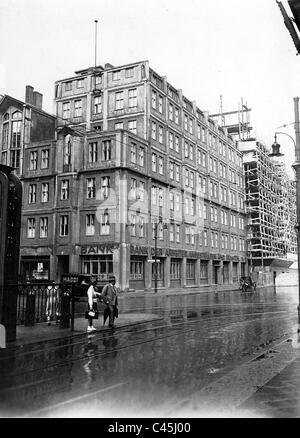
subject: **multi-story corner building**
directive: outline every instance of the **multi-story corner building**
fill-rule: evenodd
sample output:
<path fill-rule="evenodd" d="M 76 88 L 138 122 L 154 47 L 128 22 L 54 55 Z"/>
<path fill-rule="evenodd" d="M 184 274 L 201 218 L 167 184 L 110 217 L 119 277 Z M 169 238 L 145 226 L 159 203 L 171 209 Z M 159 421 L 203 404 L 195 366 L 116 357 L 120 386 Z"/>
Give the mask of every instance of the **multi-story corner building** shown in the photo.
<path fill-rule="evenodd" d="M 59 235 L 56 246 L 58 266 L 69 266 L 69 270 L 93 274 L 105 280 L 112 270 L 117 277 L 122 289 L 150 289 L 153 285 L 153 262 L 155 247 L 155 223 L 161 219 L 158 229 L 157 246 L 159 286 L 167 288 L 234 283 L 246 270 L 246 235 L 242 157 L 235 142 L 201 110 L 163 77 L 154 72 L 147 61 L 116 67 L 109 65 L 77 71 L 74 76 L 55 82 L 55 97 L 57 105 L 58 133 L 57 155 L 58 171 L 57 187 L 61 198 L 57 202 Z M 67 231 L 61 232 L 62 221 L 67 224 Z M 69 190 L 68 195 L 63 195 L 63 190 Z"/>
<path fill-rule="evenodd" d="M 243 155 L 243 161 L 245 169 L 246 205 L 248 216 L 247 220 L 249 261 L 250 269 L 258 274 L 258 281 L 265 284 L 273 283 L 278 271 L 283 271 L 290 266 L 297 253 L 297 241 L 295 229 L 296 219 L 296 203 L 295 184 L 288 176 L 282 163 L 270 157 L 270 151 L 262 144 L 254 139 L 239 141 L 239 148 Z"/>
<path fill-rule="evenodd" d="M 22 238 L 23 255 L 35 251 L 37 258 L 41 247 L 48 248 L 48 279 L 57 278 L 68 272 L 92 274 L 104 281 L 113 271 L 122 291 L 154 288 L 154 256 L 158 258 L 158 285 L 162 289 L 218 285 L 229 287 L 238 283 L 239 276 L 247 273 L 244 187 L 242 155 L 233 139 L 190 100 L 150 68 L 147 60 L 115 68 L 110 65 L 78 71 L 75 76 L 55 82 L 55 97 L 57 108 L 57 146 L 50 148 L 49 163 L 53 163 L 48 195 L 43 196 L 41 162 L 35 170 L 30 167 L 32 152 L 41 152 L 31 144 L 25 151 L 23 178 L 37 184 L 37 196 L 32 198 L 31 190 L 28 186 L 28 202 L 24 207 L 24 228 Z"/>
<path fill-rule="evenodd" d="M 0 103 L 0 164 L 12 166 L 22 182 L 23 190 L 21 238 L 20 242 L 21 272 L 23 278 L 28 279 L 34 277 L 38 279 L 49 278 L 51 254 L 54 254 L 53 230 L 51 224 L 54 213 L 55 171 L 55 137 L 56 117 L 42 110 L 42 95 L 34 90 L 32 86 L 26 86 L 25 103 L 7 95 L 2 96 Z"/>

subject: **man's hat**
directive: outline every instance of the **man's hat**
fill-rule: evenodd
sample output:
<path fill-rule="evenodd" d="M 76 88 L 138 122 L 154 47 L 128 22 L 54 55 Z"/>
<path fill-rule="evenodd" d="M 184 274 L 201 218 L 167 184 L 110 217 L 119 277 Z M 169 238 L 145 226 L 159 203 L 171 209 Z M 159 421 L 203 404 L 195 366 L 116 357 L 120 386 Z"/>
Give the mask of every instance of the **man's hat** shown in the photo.
<path fill-rule="evenodd" d="M 109 276 L 108 280 L 115 280 L 116 279 L 115 276 Z"/>

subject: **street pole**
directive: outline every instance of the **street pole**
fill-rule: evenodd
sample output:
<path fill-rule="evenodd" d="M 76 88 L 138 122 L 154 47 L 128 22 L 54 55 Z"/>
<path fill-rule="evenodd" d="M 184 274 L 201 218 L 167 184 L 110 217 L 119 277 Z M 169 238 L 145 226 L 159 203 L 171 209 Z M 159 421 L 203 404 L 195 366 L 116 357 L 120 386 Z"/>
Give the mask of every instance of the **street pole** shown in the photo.
<path fill-rule="evenodd" d="M 295 145 L 295 162 L 292 167 L 295 169 L 296 183 L 296 197 L 297 219 L 297 223 L 295 227 L 297 234 L 298 259 L 298 305 L 297 309 L 298 313 L 298 333 L 300 333 L 300 136 L 299 113 L 299 97 L 294 97 L 294 101 L 295 123 L 294 125 L 296 142 Z"/>
<path fill-rule="evenodd" d="M 155 267 L 155 288 L 154 293 L 157 293 L 158 284 L 158 271 L 157 254 L 157 236 L 158 226 L 159 222 L 156 222 L 155 225 L 154 232 L 155 232 L 154 236 L 155 240 L 155 250 L 154 255 L 155 259 L 154 263 Z"/>

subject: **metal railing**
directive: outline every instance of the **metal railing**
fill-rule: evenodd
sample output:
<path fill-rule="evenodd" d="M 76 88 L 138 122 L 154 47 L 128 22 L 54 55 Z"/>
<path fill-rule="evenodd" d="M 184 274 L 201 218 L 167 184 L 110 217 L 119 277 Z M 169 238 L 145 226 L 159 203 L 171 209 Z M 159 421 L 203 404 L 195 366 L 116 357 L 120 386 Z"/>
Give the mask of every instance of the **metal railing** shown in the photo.
<path fill-rule="evenodd" d="M 37 323 L 46 322 L 50 323 L 53 321 L 60 325 L 61 328 L 69 328 L 71 323 L 71 330 L 74 330 L 74 305 L 75 301 L 73 284 L 61 283 L 52 284 L 38 283 L 20 283 L 15 285 L 17 296 L 17 311 L 16 324 L 19 325 L 31 326 Z"/>

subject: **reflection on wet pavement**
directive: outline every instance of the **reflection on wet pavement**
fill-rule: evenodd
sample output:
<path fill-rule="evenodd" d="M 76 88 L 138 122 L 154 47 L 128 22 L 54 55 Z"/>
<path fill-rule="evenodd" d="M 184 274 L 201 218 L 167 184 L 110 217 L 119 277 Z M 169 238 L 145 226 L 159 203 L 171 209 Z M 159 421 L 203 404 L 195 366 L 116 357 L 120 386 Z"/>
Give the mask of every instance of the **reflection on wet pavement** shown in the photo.
<path fill-rule="evenodd" d="M 192 294 L 162 296 L 158 295 L 130 297 L 123 296 L 120 300 L 120 312 L 140 312 L 161 314 L 164 319 L 128 327 L 77 336 L 70 338 L 28 345 L 14 350 L 0 351 L 0 413 L 4 416 L 31 415 L 41 409 L 40 415 L 65 416 L 85 415 L 87 399 L 89 407 L 88 415 L 106 417 L 111 413 L 137 416 L 137 410 L 143 416 L 163 412 L 167 407 L 225 374 L 244 361 L 251 359 L 263 349 L 292 332 L 297 319 L 297 290 L 293 288 L 267 289 L 252 293 L 228 292 Z M 57 406 L 48 413 L 48 406 Z"/>

